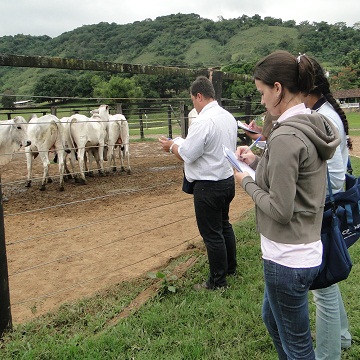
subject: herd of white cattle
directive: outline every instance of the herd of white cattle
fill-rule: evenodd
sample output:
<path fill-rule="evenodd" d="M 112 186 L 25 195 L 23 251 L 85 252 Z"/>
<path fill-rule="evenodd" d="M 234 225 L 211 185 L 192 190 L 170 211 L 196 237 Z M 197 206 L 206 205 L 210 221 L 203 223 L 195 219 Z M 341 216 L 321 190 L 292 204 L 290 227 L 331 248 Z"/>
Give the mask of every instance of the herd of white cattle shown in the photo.
<path fill-rule="evenodd" d="M 122 114 L 110 115 L 108 105 L 100 105 L 99 109 L 91 110 L 90 117 L 80 114 L 75 114 L 69 117 L 58 118 L 54 115 L 46 115 L 38 117 L 34 114 L 28 122 L 20 115 L 10 120 L 0 121 L 0 166 L 9 162 L 12 158 L 14 153 L 24 147 L 27 165 L 27 181 L 26 186 L 31 187 L 33 159 L 39 156 L 43 166 L 43 175 L 40 190 L 45 190 L 45 185 L 52 181 L 49 175 L 49 153 L 54 152 L 59 168 L 59 190 L 64 191 L 64 176 L 73 176 L 76 182 L 86 184 L 85 173 L 93 171 L 92 164 L 95 159 L 100 176 L 104 174 L 104 161 L 108 160 L 112 170 L 116 171 L 115 149 L 119 148 L 120 170 L 125 171 L 124 159 L 127 160 L 127 172 L 130 173 L 129 135 L 129 128 L 127 120 Z M 71 172 L 67 164 L 67 157 L 70 161 Z M 78 163 L 79 171 L 76 171 L 76 159 Z"/>

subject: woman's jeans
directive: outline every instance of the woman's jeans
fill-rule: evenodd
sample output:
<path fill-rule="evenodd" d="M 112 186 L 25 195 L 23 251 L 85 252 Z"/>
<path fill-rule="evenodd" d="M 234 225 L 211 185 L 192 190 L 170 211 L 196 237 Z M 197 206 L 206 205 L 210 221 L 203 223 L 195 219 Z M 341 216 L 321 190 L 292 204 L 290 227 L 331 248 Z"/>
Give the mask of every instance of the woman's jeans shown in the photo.
<path fill-rule="evenodd" d="M 316 347 L 315 352 L 316 356 L 316 360 L 341 360 L 341 348 L 347 348 L 351 346 L 351 336 L 348 330 L 348 320 L 339 288 L 337 283 L 326 288 L 313 290 L 314 300 L 316 307 Z"/>
<path fill-rule="evenodd" d="M 207 181 L 197 180 L 194 187 L 194 204 L 197 223 L 199 231 L 204 241 L 207 250 L 210 272 L 207 282 L 207 286 L 212 289 L 227 286 L 226 275 L 235 273 L 237 264 L 236 259 L 236 240 L 232 226 L 229 221 L 229 206 L 235 195 L 235 185 L 234 178 L 232 175 L 230 178 L 218 181 Z"/>
<path fill-rule="evenodd" d="M 291 268 L 283 266 L 268 260 L 263 260 L 264 267 L 265 289 L 262 313 L 262 318 L 273 341 L 280 360 L 298 360 L 302 359 L 311 360 L 315 360 L 315 355 L 310 331 L 308 301 L 308 293 L 310 285 L 318 273 L 320 267 L 306 268 Z"/>

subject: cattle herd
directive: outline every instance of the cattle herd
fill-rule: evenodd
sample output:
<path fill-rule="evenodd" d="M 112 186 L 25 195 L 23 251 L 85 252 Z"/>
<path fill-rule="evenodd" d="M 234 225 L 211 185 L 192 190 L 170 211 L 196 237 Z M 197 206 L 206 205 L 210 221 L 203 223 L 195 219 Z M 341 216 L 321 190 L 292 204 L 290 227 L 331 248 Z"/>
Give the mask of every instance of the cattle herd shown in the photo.
<path fill-rule="evenodd" d="M 119 148 L 120 169 L 125 171 L 124 160 L 127 159 L 127 172 L 130 173 L 129 144 L 129 128 L 127 120 L 122 114 L 110 115 L 108 105 L 101 105 L 98 109 L 92 110 L 90 117 L 80 114 L 75 114 L 69 117 L 58 118 L 50 114 L 38 117 L 34 114 L 28 122 L 21 116 L 17 116 L 13 119 L 0 122 L 0 165 L 4 165 L 12 159 L 13 153 L 24 147 L 27 163 L 27 181 L 26 186 L 30 187 L 32 180 L 32 165 L 33 159 L 39 156 L 43 166 L 43 173 L 40 190 L 45 190 L 46 183 L 52 181 L 49 175 L 49 152 L 55 152 L 55 160 L 58 164 L 60 184 L 59 190 L 64 190 L 64 176 L 73 177 L 75 181 L 81 184 L 86 184 L 85 174 L 93 171 L 92 165 L 95 159 L 100 176 L 104 174 L 104 161 L 108 160 L 113 171 L 116 171 L 115 150 Z M 70 170 L 66 163 L 69 158 Z M 76 168 L 76 160 L 78 164 L 78 172 Z"/>

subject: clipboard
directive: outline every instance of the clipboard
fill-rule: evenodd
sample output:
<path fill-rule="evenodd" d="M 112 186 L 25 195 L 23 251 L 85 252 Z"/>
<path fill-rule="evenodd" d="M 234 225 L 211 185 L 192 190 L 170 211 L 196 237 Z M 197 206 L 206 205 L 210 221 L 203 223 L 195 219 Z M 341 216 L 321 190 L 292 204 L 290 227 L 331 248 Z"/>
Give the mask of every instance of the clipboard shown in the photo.
<path fill-rule="evenodd" d="M 245 124 L 238 120 L 237 122 L 238 128 L 240 128 L 251 133 L 257 134 L 261 134 L 262 133 L 255 130 L 249 128 L 247 124 Z"/>
<path fill-rule="evenodd" d="M 255 172 L 249 165 L 242 161 L 238 160 L 235 154 L 224 145 L 223 146 L 223 151 L 224 155 L 232 166 L 234 168 L 238 171 L 241 172 L 248 172 L 251 177 L 255 180 Z"/>

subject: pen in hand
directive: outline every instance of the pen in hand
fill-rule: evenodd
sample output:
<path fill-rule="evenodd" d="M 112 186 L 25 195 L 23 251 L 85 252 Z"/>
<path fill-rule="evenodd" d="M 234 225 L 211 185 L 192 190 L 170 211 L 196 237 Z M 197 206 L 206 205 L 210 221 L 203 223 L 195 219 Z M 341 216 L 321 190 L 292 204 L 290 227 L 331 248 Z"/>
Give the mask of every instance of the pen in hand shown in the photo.
<path fill-rule="evenodd" d="M 261 138 L 261 136 L 259 136 L 247 149 L 242 153 L 245 154 L 256 145 Z"/>

